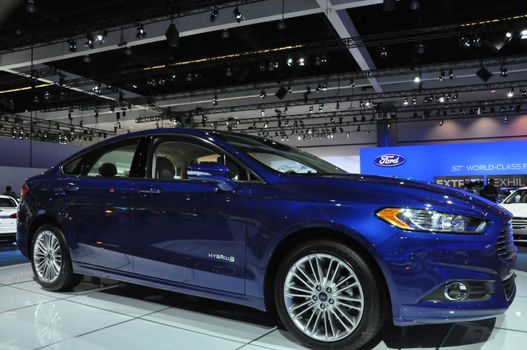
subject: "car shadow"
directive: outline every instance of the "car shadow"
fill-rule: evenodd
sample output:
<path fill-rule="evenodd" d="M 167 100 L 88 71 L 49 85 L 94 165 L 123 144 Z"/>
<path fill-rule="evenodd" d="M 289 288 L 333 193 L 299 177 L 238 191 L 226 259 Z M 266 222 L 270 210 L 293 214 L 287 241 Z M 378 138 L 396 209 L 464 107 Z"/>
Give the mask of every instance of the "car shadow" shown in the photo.
<path fill-rule="evenodd" d="M 435 325 L 423 325 L 407 327 L 397 327 L 387 323 L 378 337 L 368 344 L 364 349 L 371 349 L 382 342 L 389 348 L 395 349 L 410 348 L 437 348 L 447 346 L 459 346 L 485 343 L 490 337 L 495 326 L 496 318 L 477 321 Z M 204 314 L 271 328 L 277 327 L 282 336 L 293 343 L 298 344 L 297 340 L 288 332 L 283 329 L 272 315 L 246 307 L 218 301 L 166 291 L 125 283 L 121 283 L 115 287 L 100 292 L 153 302 L 171 307 Z"/>

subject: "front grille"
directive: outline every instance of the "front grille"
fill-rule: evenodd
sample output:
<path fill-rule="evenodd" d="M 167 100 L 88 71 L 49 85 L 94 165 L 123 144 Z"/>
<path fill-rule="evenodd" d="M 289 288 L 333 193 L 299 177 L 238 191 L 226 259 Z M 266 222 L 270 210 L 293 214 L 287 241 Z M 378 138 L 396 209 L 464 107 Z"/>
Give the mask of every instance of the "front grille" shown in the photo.
<path fill-rule="evenodd" d="M 515 230 L 522 230 L 527 228 L 527 218 L 523 217 L 513 217 L 512 222 L 512 228 Z"/>
<path fill-rule="evenodd" d="M 510 300 L 514 293 L 515 289 L 515 276 L 513 273 L 510 277 L 505 280 L 502 281 L 505 293 L 507 300 Z"/>
<path fill-rule="evenodd" d="M 509 260 L 513 258 L 515 249 L 513 241 L 512 232 L 512 228 L 510 224 L 507 224 L 501 232 L 498 238 L 496 245 L 496 251 L 498 255 L 505 260 Z"/>

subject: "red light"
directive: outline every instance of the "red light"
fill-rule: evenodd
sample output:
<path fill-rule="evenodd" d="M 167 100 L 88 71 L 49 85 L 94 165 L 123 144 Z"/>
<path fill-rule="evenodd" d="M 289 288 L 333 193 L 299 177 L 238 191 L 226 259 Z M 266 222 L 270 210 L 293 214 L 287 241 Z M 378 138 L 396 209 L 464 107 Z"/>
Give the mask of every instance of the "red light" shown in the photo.
<path fill-rule="evenodd" d="M 17 217 L 17 213 L 14 213 L 9 216 L 9 217 L 13 219 L 16 219 Z"/>
<path fill-rule="evenodd" d="M 24 184 L 21 189 L 21 197 L 23 197 L 29 193 L 29 187 L 25 184 Z"/>

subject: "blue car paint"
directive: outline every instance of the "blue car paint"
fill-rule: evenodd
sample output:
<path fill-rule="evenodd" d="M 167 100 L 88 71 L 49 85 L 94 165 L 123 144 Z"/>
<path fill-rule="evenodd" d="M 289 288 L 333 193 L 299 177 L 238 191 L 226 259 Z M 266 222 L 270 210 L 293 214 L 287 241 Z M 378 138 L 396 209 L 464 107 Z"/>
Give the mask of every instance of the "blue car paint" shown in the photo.
<path fill-rule="evenodd" d="M 43 217 L 54 219 L 66 235 L 76 272 L 89 275 L 103 276 L 240 304 L 265 310 L 264 288 L 270 260 L 280 243 L 292 235 L 302 232 L 295 239 L 308 239 L 311 233 L 321 229 L 333 231 L 350 238 L 370 255 L 382 272 L 389 291 L 394 323 L 398 325 L 448 322 L 493 317 L 505 311 L 514 298 L 506 299 L 501 279 L 514 267 L 516 252 L 507 261 L 498 256 L 495 248 L 498 236 L 511 218 L 511 214 L 493 203 L 461 191 L 421 182 L 381 177 L 352 175 L 304 176 L 274 172 L 224 141 L 218 133 L 185 129 L 163 129 L 124 135 L 93 146 L 78 154 L 121 140 L 148 135 L 176 134 L 192 136 L 214 144 L 237 158 L 260 177 L 262 181 L 241 183 L 234 192 L 217 192 L 213 183 L 194 181 L 178 182 L 153 179 L 122 179 L 80 178 L 61 175 L 60 165 L 27 181 L 30 191 L 20 205 L 17 239 L 21 252 L 28 256 L 28 231 L 31 224 Z M 385 207 L 405 207 L 441 211 L 482 218 L 489 222 L 484 234 L 439 234 L 405 231 L 391 226 L 375 217 L 375 213 Z M 457 280 L 485 280 L 492 286 L 489 300 L 465 302 L 436 302 L 422 301 L 425 296 L 446 282 Z M 85 197 L 75 199 L 68 192 L 67 183 L 80 184 L 80 192 L 86 191 Z M 139 189 L 159 188 L 163 196 L 149 200 L 149 194 L 138 194 Z M 210 258 L 209 253 L 235 258 L 233 262 Z M 176 226 L 185 228 L 183 233 L 172 230 Z M 102 231 L 104 242 L 96 242 Z M 186 203 L 183 207 L 173 203 Z"/>

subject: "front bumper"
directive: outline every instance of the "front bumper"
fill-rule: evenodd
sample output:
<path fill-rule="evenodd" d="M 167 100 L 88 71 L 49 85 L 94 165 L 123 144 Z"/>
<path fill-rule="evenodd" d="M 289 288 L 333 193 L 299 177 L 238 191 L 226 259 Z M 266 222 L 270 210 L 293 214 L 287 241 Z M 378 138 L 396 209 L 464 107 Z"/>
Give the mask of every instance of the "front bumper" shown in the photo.
<path fill-rule="evenodd" d="M 383 254 L 389 271 L 387 279 L 391 295 L 393 320 L 394 324 L 401 326 L 409 325 L 445 323 L 475 320 L 494 317 L 505 312 L 514 299 L 516 291 L 514 280 L 514 272 L 517 250 L 513 243 L 512 228 L 510 224 L 503 227 L 495 226 L 491 232 L 484 236 L 468 236 L 405 232 L 399 234 L 398 242 L 387 242 L 380 248 L 386 250 Z M 471 286 L 476 286 L 473 294 L 469 287 L 470 296 L 462 301 L 450 301 L 442 295 L 446 284 L 459 281 Z M 407 242 L 401 247 L 401 240 Z"/>
<path fill-rule="evenodd" d="M 527 218 L 521 217 L 513 217 L 512 221 L 513 233 L 514 240 L 515 244 L 520 245 L 527 245 Z"/>

